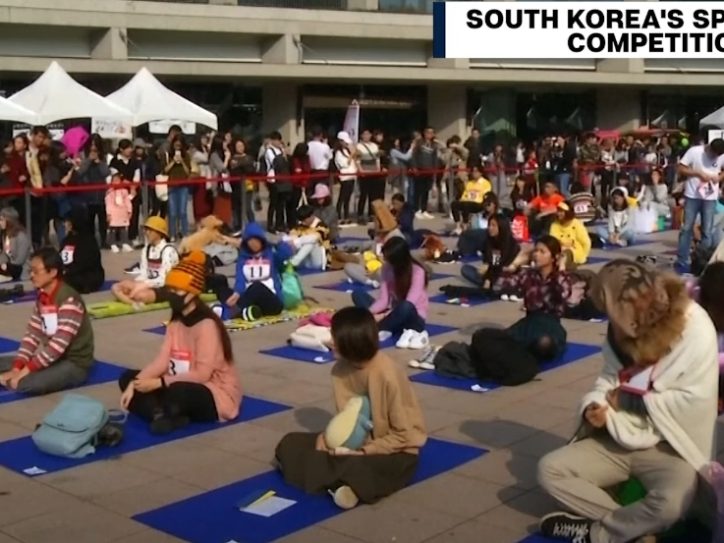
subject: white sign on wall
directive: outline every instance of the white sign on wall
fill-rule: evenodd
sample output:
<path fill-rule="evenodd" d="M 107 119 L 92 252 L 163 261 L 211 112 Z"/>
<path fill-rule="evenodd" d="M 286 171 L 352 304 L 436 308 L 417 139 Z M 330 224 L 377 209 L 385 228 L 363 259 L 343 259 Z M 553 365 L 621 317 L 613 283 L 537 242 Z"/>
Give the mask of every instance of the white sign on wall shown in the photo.
<path fill-rule="evenodd" d="M 175 125 L 179 126 L 184 134 L 191 135 L 196 134 L 196 123 L 177 120 L 162 120 L 158 121 L 149 122 L 149 131 L 153 134 L 167 134 L 171 126 Z"/>
<path fill-rule="evenodd" d="M 105 139 L 131 139 L 133 135 L 132 131 L 132 127 L 130 123 L 125 123 L 121 121 L 104 119 L 93 118 L 92 123 L 91 132 L 99 135 Z"/>

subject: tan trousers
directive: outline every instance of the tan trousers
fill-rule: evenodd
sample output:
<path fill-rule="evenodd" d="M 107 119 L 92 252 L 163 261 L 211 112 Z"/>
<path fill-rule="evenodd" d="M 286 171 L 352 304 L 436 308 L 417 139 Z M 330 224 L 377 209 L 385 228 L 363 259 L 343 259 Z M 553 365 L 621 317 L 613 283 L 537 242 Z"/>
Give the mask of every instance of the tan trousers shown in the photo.
<path fill-rule="evenodd" d="M 541 459 L 538 470 L 539 483 L 549 494 L 570 511 L 594 521 L 591 531 L 591 543 L 623 543 L 634 540 L 642 536 L 659 534 L 684 517 L 688 511 L 696 494 L 698 481 L 695 469 L 677 455 L 666 442 L 648 450 L 632 451 L 623 448 L 606 434 L 579 441 L 552 452 Z M 623 508 L 604 490 L 626 481 L 631 477 L 636 477 L 647 490 L 647 497 Z"/>

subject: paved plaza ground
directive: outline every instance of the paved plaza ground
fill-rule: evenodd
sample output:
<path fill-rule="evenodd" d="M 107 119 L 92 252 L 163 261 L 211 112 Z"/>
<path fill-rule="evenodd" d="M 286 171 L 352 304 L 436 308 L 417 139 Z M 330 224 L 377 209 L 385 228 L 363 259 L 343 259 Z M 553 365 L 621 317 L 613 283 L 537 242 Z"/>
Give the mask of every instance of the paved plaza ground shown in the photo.
<path fill-rule="evenodd" d="M 286 360 L 259 354 L 259 350 L 282 345 L 296 324 L 284 323 L 256 330 L 234 333 L 232 340 L 245 394 L 293 406 L 291 410 L 102 461 L 32 478 L 0 468 L 0 543 L 72 542 L 76 543 L 129 542 L 150 543 L 178 541 L 135 520 L 131 517 L 270 470 L 275 444 L 289 431 L 321 431 L 333 412 L 330 381 L 330 366 Z M 416 383 L 414 387 L 423 407 L 430 436 L 488 449 L 484 456 L 402 491 L 374 506 L 360 506 L 282 538 L 287 543 L 417 543 L 518 542 L 534 530 L 537 518 L 555 506 L 536 485 L 536 464 L 541 455 L 565 443 L 577 425 L 576 407 L 583 393 L 589 389 L 602 363 L 600 353 L 542 374 L 526 385 L 478 394 Z M 153 358 L 161 343 L 161 337 L 142 330 L 161 324 L 168 314 L 160 312 L 94 321 L 96 358 L 129 368 L 141 368 Z M 507 326 L 522 316 L 519 304 L 496 302 L 470 308 L 432 303 L 428 321 L 460 329 L 434 338 L 436 344 L 466 339 L 477 326 L 493 323 Z M 0 442 L 27 435 L 63 395 L 53 395 L 0 404 Z M 342 271 L 303 277 L 307 295 L 316 298 L 322 306 L 340 308 L 350 303 L 349 294 L 313 288 L 342 279 Z M 20 339 L 33 304 L 0 305 L 1 337 Z M 631 257 L 643 252 L 663 254 L 674 246 L 675 233 L 667 232 L 646 237 L 653 243 L 619 251 L 593 251 L 598 258 Z M 605 324 L 565 320 L 570 342 L 598 345 L 604 340 Z M 82 393 L 103 401 L 109 408 L 118 406 L 119 390 L 114 382 L 82 388 Z M 138 256 L 103 253 L 108 279 L 122 279 L 124 267 Z M 404 368 L 414 352 L 388 349 L 395 362 Z M 460 264 L 434 266 L 438 273 L 459 274 Z M 457 278 L 431 281 L 430 294 Z M 101 301 L 109 296 L 108 292 L 88 296 L 87 301 Z M 362 235 L 362 229 L 344 230 L 344 235 Z M 229 503 L 229 515 L 241 514 Z M 429 221 L 433 228 L 442 226 L 438 221 Z"/>

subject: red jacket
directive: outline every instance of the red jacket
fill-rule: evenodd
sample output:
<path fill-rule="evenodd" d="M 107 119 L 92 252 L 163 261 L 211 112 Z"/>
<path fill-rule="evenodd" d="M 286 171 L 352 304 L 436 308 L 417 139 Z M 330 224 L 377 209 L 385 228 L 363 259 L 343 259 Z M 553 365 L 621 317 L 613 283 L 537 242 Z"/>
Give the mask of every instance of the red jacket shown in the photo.
<path fill-rule="evenodd" d="M 295 176 L 302 176 L 293 178 L 293 184 L 298 187 L 306 188 L 310 181 L 311 167 L 309 159 L 306 155 L 305 157 L 292 157 L 291 174 Z"/>
<path fill-rule="evenodd" d="M 6 175 L 11 183 L 11 188 L 23 188 L 29 180 L 29 173 L 27 167 L 26 157 L 14 151 L 6 158 L 5 164 L 10 168 Z M 23 176 L 25 177 L 25 181 L 23 182 L 19 179 Z"/>

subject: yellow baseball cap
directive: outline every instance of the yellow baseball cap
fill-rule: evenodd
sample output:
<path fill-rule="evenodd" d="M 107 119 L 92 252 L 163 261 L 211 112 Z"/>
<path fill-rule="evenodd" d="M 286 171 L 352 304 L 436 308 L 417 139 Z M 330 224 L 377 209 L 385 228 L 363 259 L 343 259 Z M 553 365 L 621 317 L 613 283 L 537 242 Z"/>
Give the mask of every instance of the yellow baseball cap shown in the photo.
<path fill-rule="evenodd" d="M 152 230 L 162 235 L 166 238 L 168 238 L 168 228 L 167 221 L 163 218 L 159 216 L 151 216 L 145 221 L 144 228 Z"/>

